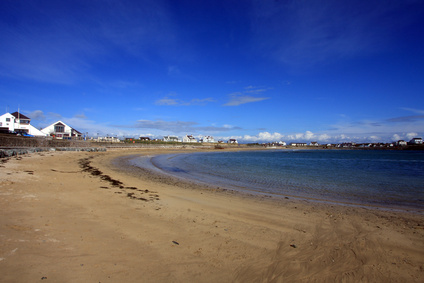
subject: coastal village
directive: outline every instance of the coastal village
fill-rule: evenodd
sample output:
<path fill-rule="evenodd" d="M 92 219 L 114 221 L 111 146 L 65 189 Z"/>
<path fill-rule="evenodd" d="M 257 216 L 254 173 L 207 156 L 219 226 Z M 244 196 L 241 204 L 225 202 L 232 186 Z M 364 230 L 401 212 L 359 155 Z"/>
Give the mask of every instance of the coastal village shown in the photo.
<path fill-rule="evenodd" d="M 89 140 L 94 142 L 107 143 L 171 143 L 194 144 L 198 143 L 221 144 L 225 143 L 230 144 L 238 144 L 237 140 L 232 138 L 226 141 L 222 140 L 216 140 L 211 136 L 205 136 L 197 138 L 192 135 L 185 135 L 182 139 L 177 136 L 167 135 L 160 139 L 141 136 L 138 138 L 125 138 L 121 139 L 115 136 L 98 137 L 89 137 L 87 133 L 83 133 L 59 120 L 51 124 L 44 128 L 38 129 L 31 124 L 31 119 L 18 111 L 13 113 L 6 113 L 0 116 L 0 133 L 17 135 L 27 137 L 37 137 L 55 139 Z M 423 145 L 423 139 L 419 137 L 415 137 L 408 141 L 400 140 L 389 143 L 357 143 L 353 142 L 333 144 L 328 143 L 320 144 L 316 141 L 312 141 L 308 143 L 302 142 L 295 142 L 287 143 L 283 141 L 277 141 L 269 143 L 253 144 L 271 148 L 284 147 L 321 147 L 328 148 L 332 147 L 339 148 L 391 148 L 409 146 Z"/>

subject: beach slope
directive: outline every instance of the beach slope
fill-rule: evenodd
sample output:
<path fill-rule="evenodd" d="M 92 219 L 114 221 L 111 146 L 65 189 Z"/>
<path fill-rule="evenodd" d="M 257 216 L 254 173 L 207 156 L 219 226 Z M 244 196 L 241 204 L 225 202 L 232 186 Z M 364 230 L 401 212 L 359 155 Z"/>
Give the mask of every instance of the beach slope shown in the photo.
<path fill-rule="evenodd" d="M 167 149 L 119 151 L 98 152 L 46 152 L 2 160 L 0 171 L 0 282 L 34 282 L 42 280 L 53 282 L 424 282 L 424 214 L 360 207 L 352 207 L 286 198 L 278 200 L 269 197 L 249 196 L 218 189 L 205 189 L 168 179 L 152 178 L 140 171 L 126 170 L 111 161 L 120 156 L 168 153 Z"/>

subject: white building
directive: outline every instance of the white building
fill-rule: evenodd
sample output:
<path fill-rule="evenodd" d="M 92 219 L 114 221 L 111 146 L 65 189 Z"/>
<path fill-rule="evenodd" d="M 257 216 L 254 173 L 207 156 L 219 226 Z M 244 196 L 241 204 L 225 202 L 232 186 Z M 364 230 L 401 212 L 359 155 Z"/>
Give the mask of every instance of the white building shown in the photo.
<path fill-rule="evenodd" d="M 227 143 L 234 144 L 238 144 L 238 141 L 235 139 L 229 139 Z"/>
<path fill-rule="evenodd" d="M 119 138 L 111 136 L 106 136 L 108 137 L 103 137 L 91 138 L 92 141 L 99 142 L 106 142 L 115 143 L 119 143 L 122 141 Z"/>
<path fill-rule="evenodd" d="M 319 146 L 318 142 L 310 142 L 309 146 Z"/>
<path fill-rule="evenodd" d="M 179 137 L 173 136 L 168 136 L 170 135 L 166 136 L 163 138 L 163 141 L 168 142 L 182 142 L 177 138 Z"/>
<path fill-rule="evenodd" d="M 290 143 L 290 146 L 295 147 L 306 147 L 307 145 L 307 143 Z"/>
<path fill-rule="evenodd" d="M 47 135 L 50 136 L 60 139 L 78 139 L 82 138 L 82 133 L 71 127 L 61 121 L 58 121 L 42 129 L 41 131 Z"/>
<path fill-rule="evenodd" d="M 213 137 L 211 136 L 207 136 L 203 137 L 200 141 L 200 142 L 205 143 L 215 143 L 215 141 Z"/>
<path fill-rule="evenodd" d="M 45 134 L 30 124 L 30 118 L 18 112 L 11 113 L 13 114 L 7 113 L 3 114 L 0 118 L 0 132 L 12 132 L 31 135 L 36 136 L 46 136 Z"/>
<path fill-rule="evenodd" d="M 187 135 L 183 138 L 183 142 L 186 143 L 197 143 L 196 137 L 195 139 L 192 135 Z"/>
<path fill-rule="evenodd" d="M 407 144 L 407 142 L 403 140 L 399 140 L 395 143 L 399 146 L 406 146 Z"/>

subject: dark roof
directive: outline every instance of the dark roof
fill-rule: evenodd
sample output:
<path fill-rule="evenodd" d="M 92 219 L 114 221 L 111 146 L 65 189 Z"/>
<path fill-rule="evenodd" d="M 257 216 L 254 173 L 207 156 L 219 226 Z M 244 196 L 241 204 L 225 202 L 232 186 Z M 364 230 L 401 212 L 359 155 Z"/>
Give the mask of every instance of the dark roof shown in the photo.
<path fill-rule="evenodd" d="M 30 118 L 20 113 L 16 112 L 15 112 L 10 115 L 12 115 L 16 118 L 25 119 L 30 120 Z"/>
<path fill-rule="evenodd" d="M 56 126 L 66 126 L 66 125 L 62 123 L 60 121 L 54 124 Z M 73 132 L 74 131 L 78 133 L 78 134 L 82 134 L 82 133 L 75 129 L 69 126 Z"/>

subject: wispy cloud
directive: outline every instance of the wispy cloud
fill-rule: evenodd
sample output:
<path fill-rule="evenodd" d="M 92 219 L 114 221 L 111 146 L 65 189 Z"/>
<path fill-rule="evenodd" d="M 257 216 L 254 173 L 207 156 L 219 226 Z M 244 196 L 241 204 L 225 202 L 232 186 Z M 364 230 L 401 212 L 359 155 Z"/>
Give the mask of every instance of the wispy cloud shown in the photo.
<path fill-rule="evenodd" d="M 223 105 L 224 106 L 238 106 L 243 104 L 257 102 L 265 100 L 270 99 L 270 97 L 261 97 L 257 96 L 259 95 L 271 89 L 272 88 L 263 88 L 252 86 L 246 86 L 242 92 L 236 92 L 229 94 L 230 98 L 228 102 Z"/>
<path fill-rule="evenodd" d="M 168 46 L 173 46 L 175 42 L 174 29 L 166 7 L 159 1 L 150 0 L 137 3 L 128 1 L 112 2 L 105 1 L 84 3 L 80 2 L 62 2 L 60 6 L 36 1 L 22 5 L 17 2 L 7 2 L 6 7 L 2 6 L 8 14 L 13 14 L 15 19 L 12 25 L 4 17 L 0 23 L 0 29 L 2 40 L 0 47 L 0 76 L 31 80 L 51 83 L 70 84 L 83 80 L 91 79 L 95 80 L 93 70 L 97 66 L 99 61 L 109 60 L 112 53 L 119 54 L 147 61 L 151 60 L 152 55 L 160 57 L 173 58 L 176 53 Z"/>
<path fill-rule="evenodd" d="M 226 125 L 222 126 L 200 126 L 197 122 L 189 121 L 173 121 L 153 120 L 155 121 L 149 120 L 139 120 L 132 126 L 127 126 L 130 127 L 144 129 L 158 130 L 162 131 L 182 134 L 193 133 L 198 133 L 202 132 L 209 133 L 224 132 L 233 130 L 242 129 L 239 127 L 234 127 Z"/>
<path fill-rule="evenodd" d="M 400 108 L 400 109 L 411 112 L 418 114 L 424 115 L 424 110 L 411 108 L 403 107 Z"/>
<path fill-rule="evenodd" d="M 399 108 L 405 111 L 411 112 L 419 115 L 411 115 L 396 117 L 387 119 L 386 121 L 390 123 L 409 123 L 413 122 L 422 121 L 424 122 L 424 110 L 411 108 L 403 107 Z"/>
<path fill-rule="evenodd" d="M 160 99 L 155 102 L 155 104 L 159 105 L 168 106 L 184 106 L 201 105 L 205 105 L 212 102 L 216 101 L 212 98 L 205 98 L 199 99 L 201 98 L 195 98 L 188 101 L 186 101 L 179 99 L 167 97 L 163 97 L 165 98 Z"/>
<path fill-rule="evenodd" d="M 405 123 L 414 122 L 422 120 L 424 120 L 424 115 L 413 115 L 409 116 L 404 116 L 400 117 L 392 118 L 386 120 L 387 122 L 400 123 Z"/>
<path fill-rule="evenodd" d="M 278 60 L 296 67 L 304 67 L 331 60 L 336 60 L 341 58 L 374 53 L 389 47 L 395 32 L 413 22 L 414 18 L 419 17 L 418 12 L 414 15 L 404 13 L 400 7 L 406 3 L 402 1 L 393 1 L 387 5 L 380 2 L 355 1 L 355 5 L 350 5 L 342 1 L 258 1 L 254 2 L 252 9 L 252 26 L 255 36 L 256 47 L 265 54 L 269 54 Z"/>
<path fill-rule="evenodd" d="M 46 117 L 43 112 L 44 111 L 39 110 L 35 110 L 30 112 L 25 112 L 26 116 L 27 116 L 33 120 L 42 121 L 46 119 Z"/>
<path fill-rule="evenodd" d="M 226 106 L 237 106 L 248 103 L 257 102 L 269 99 L 270 98 L 256 97 L 251 96 L 247 95 L 244 95 L 240 93 L 234 93 L 230 94 L 230 101 L 223 105 Z"/>

